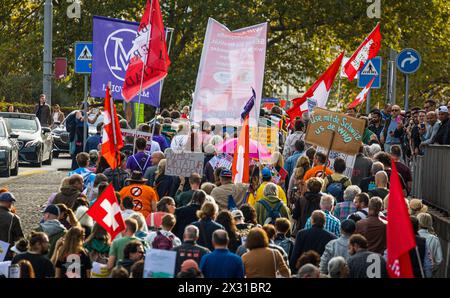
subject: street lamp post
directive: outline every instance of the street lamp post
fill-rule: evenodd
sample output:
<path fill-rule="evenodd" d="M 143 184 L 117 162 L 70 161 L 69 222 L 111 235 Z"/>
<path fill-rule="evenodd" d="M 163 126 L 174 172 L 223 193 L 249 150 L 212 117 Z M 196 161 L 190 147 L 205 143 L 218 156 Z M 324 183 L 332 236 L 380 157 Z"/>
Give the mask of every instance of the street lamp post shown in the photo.
<path fill-rule="evenodd" d="M 53 14 L 52 16 L 53 7 L 52 0 L 45 0 L 44 9 L 44 41 L 43 64 L 43 92 L 46 96 L 47 103 L 51 106 L 51 98 L 52 76 L 52 32 Z"/>

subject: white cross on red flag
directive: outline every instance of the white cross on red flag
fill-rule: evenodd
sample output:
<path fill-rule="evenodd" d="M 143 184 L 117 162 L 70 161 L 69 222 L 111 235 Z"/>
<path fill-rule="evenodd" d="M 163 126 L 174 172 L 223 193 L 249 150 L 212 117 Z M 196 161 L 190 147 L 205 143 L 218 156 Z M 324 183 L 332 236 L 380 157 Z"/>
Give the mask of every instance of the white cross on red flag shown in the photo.
<path fill-rule="evenodd" d="M 121 210 L 112 184 L 110 184 L 105 190 L 98 198 L 95 202 L 87 212 L 88 215 L 101 226 L 110 234 L 112 240 L 121 232 L 125 229 L 125 224 L 123 218 L 121 214 Z"/>

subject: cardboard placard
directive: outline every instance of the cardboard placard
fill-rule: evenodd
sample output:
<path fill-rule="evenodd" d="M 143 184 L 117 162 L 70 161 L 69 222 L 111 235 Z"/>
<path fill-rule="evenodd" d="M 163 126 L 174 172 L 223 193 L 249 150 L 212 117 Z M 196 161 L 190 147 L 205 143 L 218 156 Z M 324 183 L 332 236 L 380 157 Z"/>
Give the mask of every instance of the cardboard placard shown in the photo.
<path fill-rule="evenodd" d="M 156 249 L 151 249 L 146 252 L 144 267 L 144 278 L 173 278 L 175 274 L 176 252 L 172 251 Z"/>
<path fill-rule="evenodd" d="M 340 113 L 333 112 L 325 109 L 316 107 L 311 114 L 305 138 L 305 142 L 322 147 L 329 148 L 332 137 L 332 132 L 334 131 L 335 135 L 331 150 L 352 155 L 358 154 L 362 140 L 365 124 L 364 120 L 359 119 Z"/>
<path fill-rule="evenodd" d="M 165 174 L 167 175 L 189 177 L 193 173 L 197 173 L 201 176 L 203 175 L 204 161 L 204 154 L 197 152 L 183 152 L 177 153 L 170 149 L 167 149 L 165 153 L 166 158 L 167 162 Z"/>

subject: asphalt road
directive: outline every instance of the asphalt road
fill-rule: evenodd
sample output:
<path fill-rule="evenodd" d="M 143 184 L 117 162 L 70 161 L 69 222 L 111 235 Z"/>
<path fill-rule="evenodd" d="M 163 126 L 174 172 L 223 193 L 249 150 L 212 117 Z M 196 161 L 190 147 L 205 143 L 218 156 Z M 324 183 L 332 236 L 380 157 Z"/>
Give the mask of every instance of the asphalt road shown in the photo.
<path fill-rule="evenodd" d="M 53 193 L 58 191 L 61 181 L 68 173 L 71 163 L 71 159 L 67 156 L 62 155 L 60 158 L 54 159 L 51 166 L 42 166 L 41 168 L 31 167 L 30 165 L 22 164 L 19 165 L 19 173 L 17 177 L 4 178 L 0 178 L 0 187 L 6 187 L 9 191 L 13 193 L 17 200 L 15 204 L 16 210 L 16 214 L 20 217 L 23 230 L 26 236 L 32 229 L 36 228 L 42 216 L 41 210 L 41 206 L 46 203 L 49 196 Z"/>

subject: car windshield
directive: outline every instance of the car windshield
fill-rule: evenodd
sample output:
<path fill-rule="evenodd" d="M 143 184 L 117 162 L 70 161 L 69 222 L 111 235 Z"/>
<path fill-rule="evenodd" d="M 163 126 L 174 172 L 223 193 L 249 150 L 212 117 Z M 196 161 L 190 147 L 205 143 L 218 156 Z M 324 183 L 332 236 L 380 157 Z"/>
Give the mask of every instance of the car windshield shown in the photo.
<path fill-rule="evenodd" d="M 36 120 L 37 119 L 33 119 L 13 118 L 6 118 L 12 130 L 29 131 L 34 132 L 38 131 L 38 126 Z"/>

